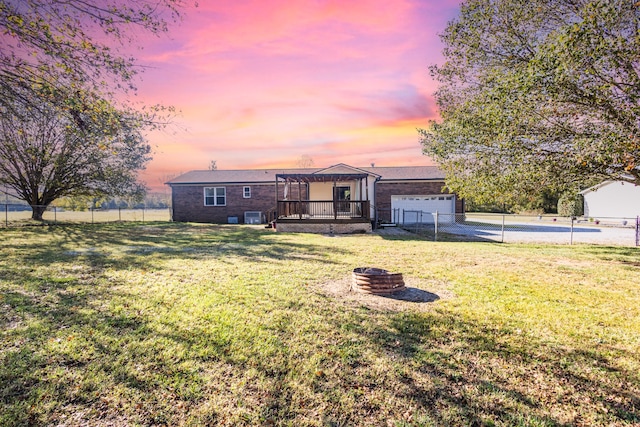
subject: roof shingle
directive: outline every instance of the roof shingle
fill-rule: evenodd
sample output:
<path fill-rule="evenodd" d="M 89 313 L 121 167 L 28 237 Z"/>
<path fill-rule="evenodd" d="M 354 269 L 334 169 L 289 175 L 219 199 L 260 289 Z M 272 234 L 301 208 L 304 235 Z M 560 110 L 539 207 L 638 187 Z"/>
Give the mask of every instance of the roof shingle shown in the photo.
<path fill-rule="evenodd" d="M 222 183 L 233 184 L 266 183 L 276 182 L 276 174 L 311 174 L 324 171 L 331 168 L 297 168 L 295 169 L 259 169 L 237 170 L 194 170 L 181 175 L 167 182 L 168 185 L 194 184 L 209 184 Z M 380 176 L 380 181 L 411 180 L 444 180 L 444 173 L 436 166 L 407 166 L 405 167 L 364 167 L 356 169 Z"/>

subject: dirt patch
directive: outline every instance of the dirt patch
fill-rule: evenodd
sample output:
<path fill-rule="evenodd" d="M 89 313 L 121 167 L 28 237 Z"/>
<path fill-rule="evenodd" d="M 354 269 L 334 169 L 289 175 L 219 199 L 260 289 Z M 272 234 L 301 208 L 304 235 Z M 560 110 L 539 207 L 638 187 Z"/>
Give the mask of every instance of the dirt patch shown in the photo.
<path fill-rule="evenodd" d="M 359 305 L 363 305 L 373 309 L 395 311 L 403 311 L 410 310 L 425 311 L 433 309 L 440 301 L 454 298 L 455 296 L 447 282 L 434 280 L 411 278 L 404 278 L 406 288 L 402 291 L 387 295 L 377 295 L 360 293 L 351 290 L 352 276 L 348 275 L 342 279 L 323 283 L 318 285 L 319 289 L 323 294 Z"/>

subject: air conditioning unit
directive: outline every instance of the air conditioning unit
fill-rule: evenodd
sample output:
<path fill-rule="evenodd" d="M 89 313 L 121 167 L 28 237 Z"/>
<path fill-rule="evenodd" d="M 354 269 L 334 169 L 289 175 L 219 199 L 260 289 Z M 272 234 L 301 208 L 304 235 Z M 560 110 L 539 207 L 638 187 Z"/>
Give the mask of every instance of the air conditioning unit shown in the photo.
<path fill-rule="evenodd" d="M 262 213 L 258 211 L 248 211 L 244 213 L 244 223 L 247 224 L 261 224 L 262 222 Z"/>

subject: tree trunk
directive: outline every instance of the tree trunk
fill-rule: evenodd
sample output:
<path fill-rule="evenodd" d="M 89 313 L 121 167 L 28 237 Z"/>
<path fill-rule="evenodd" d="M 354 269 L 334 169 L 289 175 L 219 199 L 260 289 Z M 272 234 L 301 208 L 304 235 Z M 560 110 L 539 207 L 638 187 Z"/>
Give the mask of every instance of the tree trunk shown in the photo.
<path fill-rule="evenodd" d="M 43 214 L 46 210 L 48 206 L 38 205 L 34 205 L 36 206 L 32 206 L 32 218 L 33 220 L 42 221 L 43 219 Z"/>

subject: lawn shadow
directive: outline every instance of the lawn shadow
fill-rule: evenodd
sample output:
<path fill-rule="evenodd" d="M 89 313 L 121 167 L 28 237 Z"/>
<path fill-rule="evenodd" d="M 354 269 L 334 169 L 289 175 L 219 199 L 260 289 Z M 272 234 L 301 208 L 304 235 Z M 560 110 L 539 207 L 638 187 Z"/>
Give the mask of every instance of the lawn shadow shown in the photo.
<path fill-rule="evenodd" d="M 85 263 L 93 267 L 108 266 L 118 269 L 138 268 L 151 269 L 159 261 L 180 257 L 186 259 L 206 260 L 212 258 L 223 261 L 230 257 L 243 259 L 255 263 L 294 260 L 314 260 L 321 263 L 332 263 L 326 255 L 327 252 L 348 254 L 346 250 L 327 244 L 307 244 L 278 239 L 272 231 L 259 228 L 234 225 L 225 225 L 157 222 L 137 225 L 114 223 L 94 225 L 76 225 L 49 227 L 48 231 L 53 234 L 56 243 L 35 247 L 27 242 L 31 239 L 25 239 L 25 243 L 11 245 L 18 251 L 24 250 L 26 262 L 41 265 L 74 259 L 79 263 Z M 22 233 L 32 233 L 35 241 L 43 231 L 41 226 L 38 230 L 31 228 Z"/>
<path fill-rule="evenodd" d="M 434 302 L 440 299 L 440 296 L 434 293 L 413 287 L 405 287 L 405 289 L 401 291 L 396 292 L 389 294 L 382 294 L 378 296 L 395 300 L 411 302 L 418 303 L 427 303 Z"/>
<path fill-rule="evenodd" d="M 414 415 L 429 425 L 485 425 L 489 424 L 563 426 L 575 425 L 585 418 L 599 425 L 614 423 L 637 423 L 640 419 L 640 398 L 637 372 L 627 370 L 615 361 L 638 358 L 634 354 L 613 346 L 599 346 L 587 348 L 573 348 L 541 341 L 532 333 L 528 334 L 515 329 L 497 326 L 486 319 L 464 319 L 453 314 L 406 311 L 389 314 L 389 320 L 385 328 L 373 324 L 360 328 L 359 339 L 377 348 L 376 352 L 391 354 L 393 359 L 412 367 L 402 377 L 404 396 L 417 404 Z M 567 407 L 576 409 L 568 412 L 562 413 Z"/>

